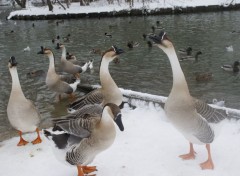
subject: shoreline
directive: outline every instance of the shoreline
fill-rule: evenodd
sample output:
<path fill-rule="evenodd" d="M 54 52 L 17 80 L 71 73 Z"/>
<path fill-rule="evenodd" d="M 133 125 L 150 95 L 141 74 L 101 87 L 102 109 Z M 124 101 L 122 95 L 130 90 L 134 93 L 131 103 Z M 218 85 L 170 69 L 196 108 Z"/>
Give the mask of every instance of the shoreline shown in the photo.
<path fill-rule="evenodd" d="M 6 18 L 9 20 L 45 20 L 66 19 L 73 19 L 88 18 L 92 18 L 113 17 L 121 17 L 142 16 L 148 16 L 163 15 L 184 14 L 199 13 L 214 12 L 233 11 L 240 10 L 240 4 L 236 4 L 232 5 L 227 5 L 229 6 L 221 5 L 217 5 L 199 6 L 191 7 L 193 6 L 185 7 L 171 7 L 150 9 L 144 8 L 129 9 L 125 9 L 117 11 L 112 11 L 92 12 L 74 13 L 68 12 L 70 13 L 46 14 L 33 15 L 29 14 L 18 14 L 18 13 L 11 15 L 11 12 L 10 15 Z"/>

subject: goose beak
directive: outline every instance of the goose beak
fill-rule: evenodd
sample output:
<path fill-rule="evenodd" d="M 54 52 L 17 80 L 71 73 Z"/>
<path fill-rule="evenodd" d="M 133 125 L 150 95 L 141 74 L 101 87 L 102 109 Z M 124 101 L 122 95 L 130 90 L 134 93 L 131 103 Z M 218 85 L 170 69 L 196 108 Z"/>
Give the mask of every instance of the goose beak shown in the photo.
<path fill-rule="evenodd" d="M 14 56 L 11 56 L 9 60 L 9 62 L 11 66 L 12 67 L 17 66 L 17 64 L 16 60 Z"/>
<path fill-rule="evenodd" d="M 42 45 L 41 47 L 41 51 L 40 51 L 36 54 L 44 54 L 44 49 Z"/>
<path fill-rule="evenodd" d="M 160 35 L 152 34 L 148 34 L 149 39 L 151 39 L 154 43 L 158 44 L 162 44 L 162 42 L 165 38 L 166 40 L 166 32 L 162 31 L 158 34 Z"/>
<path fill-rule="evenodd" d="M 112 47 L 114 50 L 116 54 L 116 55 L 120 55 L 121 54 L 125 52 L 121 49 L 119 48 L 118 48 L 114 45 Z"/>
<path fill-rule="evenodd" d="M 123 125 L 121 115 L 122 117 L 121 113 L 118 113 L 114 121 L 115 121 L 115 122 L 118 126 L 120 130 L 120 131 L 124 131 L 124 126 Z"/>

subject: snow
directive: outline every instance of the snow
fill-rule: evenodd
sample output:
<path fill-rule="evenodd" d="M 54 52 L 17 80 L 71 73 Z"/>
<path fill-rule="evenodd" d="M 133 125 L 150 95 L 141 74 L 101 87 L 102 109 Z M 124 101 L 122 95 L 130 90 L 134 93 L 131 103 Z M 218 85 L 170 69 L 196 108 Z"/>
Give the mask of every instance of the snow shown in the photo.
<path fill-rule="evenodd" d="M 124 1 L 119 0 L 120 4 L 120 6 L 117 2 L 117 1 L 112 4 L 108 4 L 107 0 L 101 0 L 99 1 L 90 3 L 90 5 L 88 6 L 80 6 L 79 3 L 71 3 L 70 7 L 65 10 L 60 6 L 56 4 L 53 5 L 53 11 L 49 11 L 48 7 L 47 6 L 41 7 L 35 7 L 30 4 L 32 3 L 28 3 L 26 9 L 18 10 L 11 12 L 9 16 L 8 15 L 8 19 L 12 19 L 12 16 L 21 15 L 40 15 L 61 14 L 69 14 L 90 13 L 111 12 L 117 12 L 122 10 L 141 9 L 143 8 L 148 10 L 152 10 L 158 8 L 164 8 L 185 7 L 207 6 L 214 5 L 222 5 L 226 6 L 233 1 L 231 0 L 200 0 L 202 1 L 196 0 L 154 0 L 150 2 L 145 2 L 144 5 L 141 1 L 137 2 L 134 2 L 134 6 L 130 8 L 129 4 Z M 240 0 L 234 0 L 233 3 L 234 4 L 240 3 Z M 66 6 L 65 3 L 64 6 Z"/>
<path fill-rule="evenodd" d="M 137 108 L 133 110 L 126 106 L 122 109 L 123 121 L 126 130 L 122 132 L 117 128 L 117 136 L 113 145 L 107 150 L 98 155 L 91 165 L 96 165 L 98 170 L 96 173 L 99 176 L 157 176 L 161 175 L 166 176 L 234 176 L 239 175 L 240 151 L 240 121 L 232 120 L 224 120 L 220 133 L 211 146 L 213 159 L 215 166 L 215 170 L 201 170 L 199 164 L 207 159 L 207 153 L 204 145 L 194 145 L 197 154 L 195 160 L 183 161 L 177 156 L 189 151 L 189 145 L 187 141 L 168 121 L 163 110 L 160 106 L 149 103 L 147 106 L 145 102 L 140 101 L 136 101 Z M 11 176 L 15 175 L 22 176 L 40 176 L 44 175 L 49 176 L 56 176 L 77 175 L 77 171 L 76 167 L 65 165 L 57 160 L 46 138 L 43 138 L 43 143 L 36 145 L 29 144 L 23 147 L 16 147 L 19 137 L 15 137 L 0 143 L 0 176 Z M 36 138 L 36 133 L 25 134 L 24 138 L 30 141 Z"/>

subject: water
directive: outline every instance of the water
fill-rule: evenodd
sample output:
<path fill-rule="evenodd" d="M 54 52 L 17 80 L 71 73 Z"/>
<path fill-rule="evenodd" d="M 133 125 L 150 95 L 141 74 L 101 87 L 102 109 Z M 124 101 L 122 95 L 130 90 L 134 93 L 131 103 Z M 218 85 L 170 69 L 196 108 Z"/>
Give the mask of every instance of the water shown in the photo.
<path fill-rule="evenodd" d="M 176 50 L 190 46 L 193 48 L 193 53 L 202 50 L 199 62 L 182 62 L 181 65 L 184 72 L 192 95 L 207 102 L 211 102 L 213 98 L 221 99 L 225 99 L 227 107 L 240 109 L 239 96 L 240 98 L 240 81 L 239 76 L 224 72 L 220 67 L 224 64 L 232 64 L 235 60 L 239 60 L 240 52 L 240 34 L 232 34 L 231 31 L 239 29 L 240 21 L 240 11 L 231 12 L 177 15 L 142 17 L 109 18 L 95 19 L 79 19 L 65 20 L 57 26 L 56 20 L 50 21 L 5 21 L 6 14 L 5 10 L 1 10 L 0 15 L 0 62 L 0 85 L 1 89 L 0 96 L 0 141 L 16 134 L 15 130 L 11 127 L 7 119 L 6 110 L 11 87 L 11 78 L 7 66 L 9 57 L 14 55 L 19 63 L 18 69 L 21 85 L 26 97 L 32 100 L 37 106 L 41 114 L 43 119 L 46 119 L 66 114 L 66 110 L 67 100 L 60 103 L 54 103 L 54 94 L 47 88 L 43 79 L 31 79 L 26 77 L 27 72 L 40 69 L 47 71 L 49 62 L 47 58 L 41 55 L 36 54 L 42 45 L 53 49 L 56 57 L 56 64 L 59 63 L 61 53 L 57 50 L 51 40 L 58 35 L 65 36 L 70 33 L 71 35 L 69 43 L 65 43 L 67 50 L 76 55 L 78 59 L 84 62 L 94 58 L 94 73 L 86 73 L 82 77 L 87 79 L 90 84 L 98 84 L 99 80 L 98 75 L 100 56 L 90 53 L 91 49 L 96 48 L 103 50 L 107 49 L 114 44 L 126 51 L 120 58 L 120 64 L 110 64 L 110 71 L 117 84 L 122 88 L 164 96 L 168 96 L 172 85 L 172 74 L 169 61 L 164 53 L 156 47 L 149 49 L 146 43 L 142 38 L 142 34 L 151 32 L 151 26 L 156 25 L 156 21 L 161 21 L 163 26 L 167 32 L 169 37 L 174 43 Z M 213 80 L 207 82 L 196 82 L 194 72 L 213 72 Z M 140 46 L 131 50 L 127 49 L 127 42 L 132 40 L 139 42 Z M 227 52 L 225 48 L 228 45 L 233 45 L 234 52 Z M 104 35 L 105 31 L 113 35 L 112 39 L 107 39 Z M 29 52 L 22 52 L 28 45 L 32 50 Z M 34 22 L 35 27 L 31 27 Z"/>

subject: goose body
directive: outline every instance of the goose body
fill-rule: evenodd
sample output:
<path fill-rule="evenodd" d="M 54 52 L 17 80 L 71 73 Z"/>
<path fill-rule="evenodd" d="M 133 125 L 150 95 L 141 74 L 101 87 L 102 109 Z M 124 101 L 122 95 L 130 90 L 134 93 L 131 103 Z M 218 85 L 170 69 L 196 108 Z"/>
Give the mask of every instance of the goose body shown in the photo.
<path fill-rule="evenodd" d="M 47 48 L 43 49 L 38 53 L 40 54 L 44 54 L 48 56 L 49 60 L 49 67 L 46 78 L 46 84 L 50 90 L 51 90 L 59 94 L 59 97 L 62 93 L 71 94 L 75 92 L 77 88 L 77 86 L 80 82 L 80 79 L 76 79 L 75 83 L 69 84 L 67 82 L 63 81 L 64 77 L 65 76 L 58 75 L 55 70 L 54 56 L 53 55 L 52 51 L 49 49 L 45 49 Z"/>
<path fill-rule="evenodd" d="M 55 126 L 52 132 L 45 130 L 44 131 L 45 136 L 49 139 L 53 147 L 53 150 L 57 151 L 58 157 L 60 160 L 71 165 L 76 165 L 78 169 L 78 176 L 83 176 L 86 167 L 91 170 L 90 172 L 96 171 L 96 167 L 92 167 L 86 166 L 93 161 L 96 155 L 103 151 L 107 149 L 112 145 L 114 141 L 116 136 L 116 132 L 114 122 L 118 125 L 121 131 L 125 130 L 124 129 L 121 119 L 120 109 L 117 105 L 109 103 L 104 107 L 97 105 L 92 105 L 86 106 L 75 113 L 59 119 L 54 119 Z"/>
<path fill-rule="evenodd" d="M 223 69 L 223 70 L 235 73 L 239 72 L 240 69 L 239 68 L 240 64 L 239 61 L 236 61 L 232 64 L 234 65 L 224 65 L 220 67 Z"/>
<path fill-rule="evenodd" d="M 7 108 L 7 114 L 11 125 L 17 130 L 18 130 L 20 137 L 20 141 L 17 146 L 25 145 L 29 143 L 22 138 L 22 133 L 31 132 L 32 132 L 36 131 L 38 134 L 38 138 L 34 141 L 31 143 L 36 144 L 41 142 L 40 136 L 39 135 L 38 126 L 40 122 L 40 115 L 34 104 L 30 100 L 25 97 L 23 91 L 22 91 L 19 79 L 17 69 L 17 63 L 14 56 L 9 61 L 9 69 L 12 79 L 12 87 L 10 96 Z"/>
<path fill-rule="evenodd" d="M 86 71 L 88 67 L 88 63 L 87 63 L 82 67 L 78 65 L 76 65 L 66 59 L 66 50 L 65 46 L 61 44 L 60 47 L 62 49 L 61 64 L 62 70 L 67 73 L 74 74 L 72 75 L 77 75 Z"/>
<path fill-rule="evenodd" d="M 104 53 L 101 61 L 100 70 L 100 79 L 101 85 L 102 87 L 91 92 L 80 98 L 68 106 L 70 107 L 69 111 L 75 110 L 80 108 L 88 104 L 95 104 L 95 103 L 104 105 L 107 103 L 113 103 L 118 105 L 118 106 L 122 103 L 123 97 L 121 92 L 111 76 L 109 72 L 109 63 L 113 61 L 115 57 L 123 52 L 122 50 L 115 47 L 112 47 Z"/>
<path fill-rule="evenodd" d="M 177 130 L 181 132 L 184 136 L 190 143 L 190 153 L 183 155 L 179 155 L 183 159 L 195 159 L 195 152 L 193 148 L 193 143 L 198 144 L 205 144 L 208 152 L 208 160 L 200 165 L 202 169 L 213 169 L 214 165 L 211 156 L 210 147 L 210 143 L 212 143 L 215 137 L 215 133 L 212 125 L 218 123 L 224 119 L 228 117 L 224 110 L 220 110 L 214 109 L 205 103 L 192 97 L 189 92 L 188 86 L 183 72 L 178 59 L 173 45 L 168 39 L 165 32 L 161 32 L 158 36 L 154 35 L 149 37 L 157 44 L 157 46 L 165 52 L 169 59 L 172 68 L 173 78 L 173 84 L 172 89 L 169 95 L 165 105 L 164 109 L 169 120 L 170 120 Z"/>

